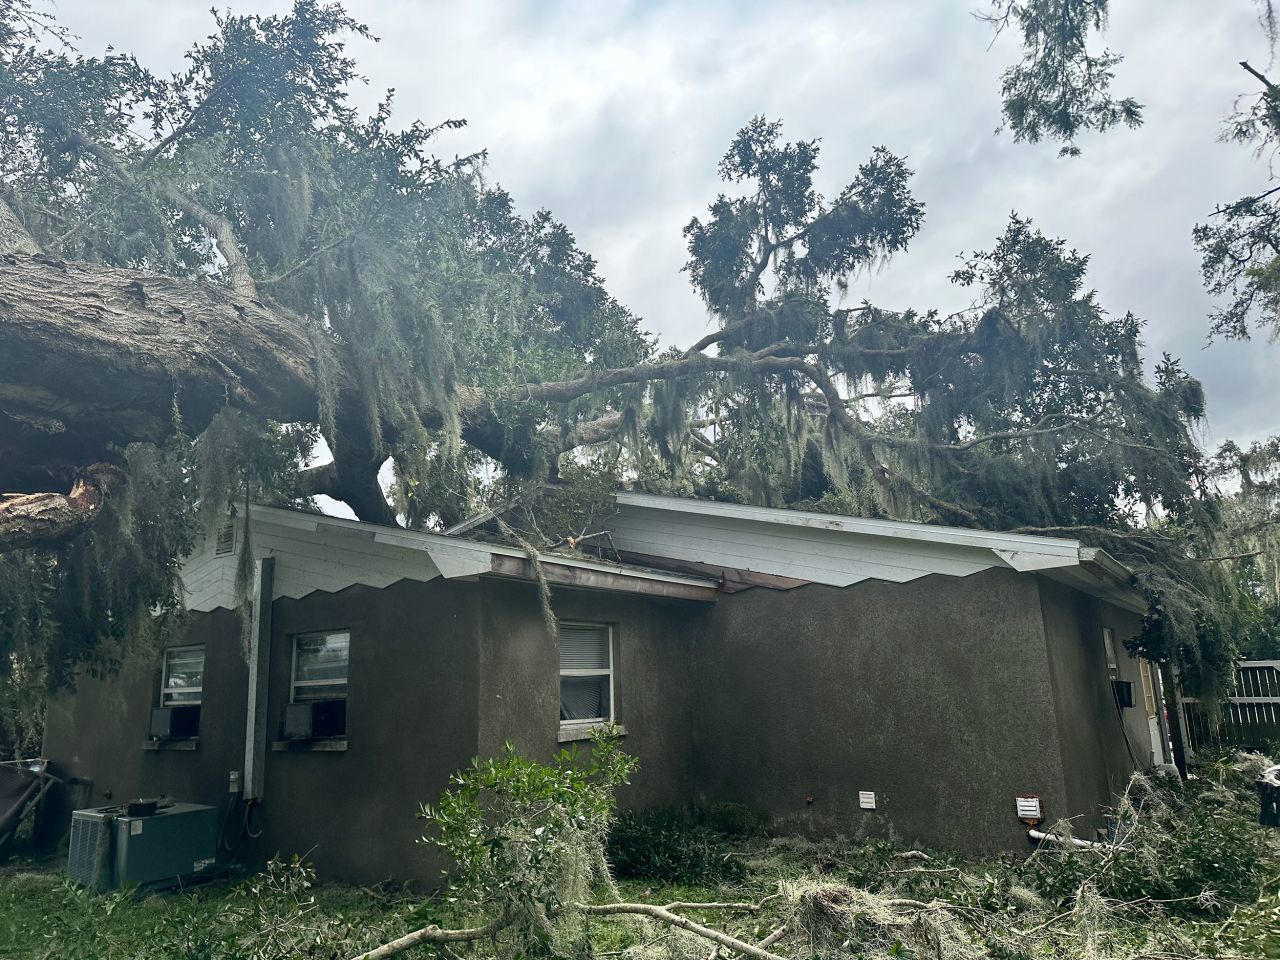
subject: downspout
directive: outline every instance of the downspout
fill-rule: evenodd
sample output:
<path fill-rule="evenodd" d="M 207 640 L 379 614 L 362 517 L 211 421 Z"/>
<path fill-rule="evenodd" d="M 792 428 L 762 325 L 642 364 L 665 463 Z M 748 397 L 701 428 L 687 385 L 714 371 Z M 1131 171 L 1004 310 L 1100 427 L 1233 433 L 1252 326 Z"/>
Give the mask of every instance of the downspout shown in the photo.
<path fill-rule="evenodd" d="M 248 658 L 248 680 L 246 721 L 244 745 L 243 799 L 247 805 L 261 803 L 264 795 L 265 761 L 267 746 L 267 710 L 274 559 L 268 556 L 259 559 L 256 566 Z"/>

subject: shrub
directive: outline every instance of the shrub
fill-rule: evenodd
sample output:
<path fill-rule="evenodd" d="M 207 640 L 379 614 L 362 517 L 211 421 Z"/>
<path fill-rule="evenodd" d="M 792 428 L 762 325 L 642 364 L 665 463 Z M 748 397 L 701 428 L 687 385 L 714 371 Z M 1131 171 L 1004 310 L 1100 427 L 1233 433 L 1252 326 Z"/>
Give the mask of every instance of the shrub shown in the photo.
<path fill-rule="evenodd" d="M 734 840 L 754 839 L 765 836 L 768 832 L 770 824 L 770 817 L 762 812 L 742 804 L 725 802 L 698 809 L 698 816 L 708 826 L 725 837 Z"/>
<path fill-rule="evenodd" d="M 615 819 L 608 838 L 607 855 L 616 877 L 640 878 L 681 885 L 707 885 L 742 882 L 747 872 L 743 863 L 732 855 L 722 835 L 718 833 L 700 816 L 685 810 L 662 810 L 642 813 L 623 813 Z"/>
<path fill-rule="evenodd" d="M 595 733 L 590 751 L 564 750 L 548 765 L 521 756 L 507 743 L 500 758 L 478 760 L 452 777 L 452 785 L 435 805 L 422 808 L 429 831 L 422 841 L 439 847 L 452 861 L 448 886 L 449 898 L 470 915 L 486 919 L 495 932 L 489 940 L 499 957 L 515 957 L 576 954 L 580 945 L 562 939 L 582 934 L 556 922 L 580 900 L 588 900 L 599 887 L 612 887 L 604 859 L 604 839 L 614 808 L 616 790 L 634 770 L 635 760 L 620 750 L 615 729 L 607 728 Z"/>

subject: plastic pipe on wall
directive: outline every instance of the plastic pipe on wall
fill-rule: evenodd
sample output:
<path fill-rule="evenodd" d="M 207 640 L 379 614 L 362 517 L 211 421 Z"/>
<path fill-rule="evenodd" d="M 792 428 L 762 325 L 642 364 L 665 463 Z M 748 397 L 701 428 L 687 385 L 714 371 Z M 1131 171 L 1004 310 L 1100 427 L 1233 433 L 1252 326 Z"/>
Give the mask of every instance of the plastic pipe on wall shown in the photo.
<path fill-rule="evenodd" d="M 1127 850 L 1126 846 L 1096 841 L 1091 841 L 1078 838 L 1053 834 L 1033 828 L 1028 828 L 1028 836 L 1037 841 L 1050 841 L 1081 848 L 1090 849 Z"/>

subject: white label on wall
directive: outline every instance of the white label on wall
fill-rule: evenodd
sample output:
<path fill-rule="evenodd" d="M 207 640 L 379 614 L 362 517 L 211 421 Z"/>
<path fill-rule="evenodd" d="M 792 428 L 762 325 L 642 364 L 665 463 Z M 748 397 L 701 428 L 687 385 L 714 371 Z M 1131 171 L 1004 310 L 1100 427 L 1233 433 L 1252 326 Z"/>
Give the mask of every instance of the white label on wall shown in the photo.
<path fill-rule="evenodd" d="M 143 820 L 134 820 L 130 822 L 130 835 L 140 835 L 143 831 Z"/>
<path fill-rule="evenodd" d="M 1015 797 L 1017 816 L 1021 819 L 1042 819 L 1042 811 L 1040 799 L 1037 797 Z"/>
<path fill-rule="evenodd" d="M 860 809 L 876 809 L 876 797 L 874 791 L 859 791 L 858 799 Z"/>

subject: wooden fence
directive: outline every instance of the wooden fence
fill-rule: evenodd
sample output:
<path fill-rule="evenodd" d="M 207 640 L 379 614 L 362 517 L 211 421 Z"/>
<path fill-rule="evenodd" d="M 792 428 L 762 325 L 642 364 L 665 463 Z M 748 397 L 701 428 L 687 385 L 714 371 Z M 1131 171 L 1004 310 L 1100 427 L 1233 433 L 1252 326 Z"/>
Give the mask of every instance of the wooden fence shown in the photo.
<path fill-rule="evenodd" d="M 1280 749 L 1280 660 L 1241 661 L 1237 666 L 1232 691 L 1215 716 L 1194 698 L 1180 698 L 1189 750 L 1214 749 L 1225 746 L 1236 746 L 1275 750 Z"/>

